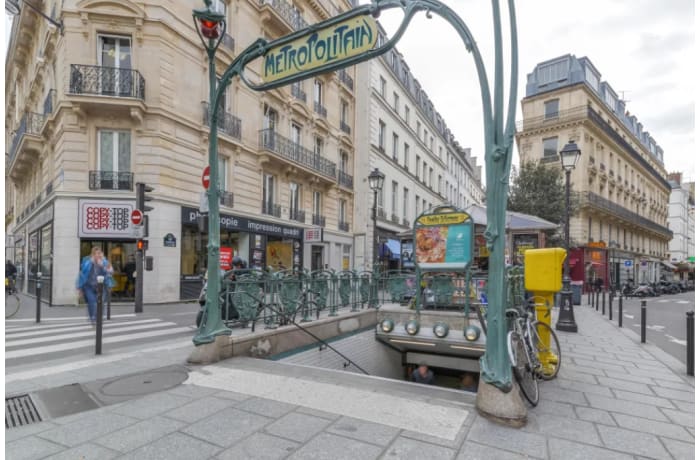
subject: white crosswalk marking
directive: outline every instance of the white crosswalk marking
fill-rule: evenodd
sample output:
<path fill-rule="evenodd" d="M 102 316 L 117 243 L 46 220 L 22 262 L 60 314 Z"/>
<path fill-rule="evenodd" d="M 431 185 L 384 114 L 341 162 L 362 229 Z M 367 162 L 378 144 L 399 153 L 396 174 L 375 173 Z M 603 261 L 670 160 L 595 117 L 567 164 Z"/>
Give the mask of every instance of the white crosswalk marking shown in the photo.
<path fill-rule="evenodd" d="M 35 337 L 17 340 L 18 339 L 6 339 L 6 349 L 19 346 L 33 344 L 52 342 L 59 340 L 72 339 L 82 337 L 95 337 L 95 332 L 90 325 L 91 330 L 60 335 L 53 335 L 39 338 Z M 173 326 L 177 324 L 169 322 L 161 322 L 163 323 L 150 324 L 130 325 L 119 328 L 104 329 L 103 333 L 108 334 L 120 332 L 126 332 L 138 330 L 151 329 L 167 326 Z"/>
<path fill-rule="evenodd" d="M 6 337 L 11 338 L 19 337 L 36 336 L 44 335 L 48 332 L 55 333 L 82 330 L 91 330 L 92 326 L 87 322 L 80 325 L 75 325 L 75 323 L 59 325 L 43 326 L 45 325 L 37 325 L 32 327 L 28 327 L 8 329 L 5 331 Z M 104 328 L 117 327 L 129 324 L 141 324 L 159 322 L 160 320 L 156 318 L 151 319 L 125 322 L 105 322 Z"/>
<path fill-rule="evenodd" d="M 62 317 L 42 318 L 41 321 L 47 321 L 51 322 L 56 321 L 86 320 L 88 314 L 82 316 Z M 19 319 L 6 319 L 5 322 L 8 323 L 35 322 L 35 318 L 23 318 Z M 131 313 L 129 314 L 125 314 L 111 315 L 111 318 L 122 318 L 135 317 L 137 314 Z"/>

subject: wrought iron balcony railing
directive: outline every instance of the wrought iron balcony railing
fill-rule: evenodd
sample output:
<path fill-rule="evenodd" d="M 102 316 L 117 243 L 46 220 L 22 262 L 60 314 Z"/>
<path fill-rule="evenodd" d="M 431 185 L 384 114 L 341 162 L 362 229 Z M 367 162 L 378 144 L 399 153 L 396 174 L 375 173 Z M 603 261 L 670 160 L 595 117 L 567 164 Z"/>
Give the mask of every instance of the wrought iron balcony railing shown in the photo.
<path fill-rule="evenodd" d="M 20 121 L 19 127 L 15 133 L 10 149 L 9 165 L 10 163 L 11 165 L 17 153 L 18 146 L 24 135 L 29 134 L 36 136 L 40 136 L 46 119 L 45 115 L 32 112 L 26 112 L 23 116 Z"/>
<path fill-rule="evenodd" d="M 559 156 L 557 155 L 544 155 L 540 160 L 541 163 L 554 163 L 559 161 Z"/>
<path fill-rule="evenodd" d="M 241 140 L 241 120 L 235 116 L 221 109 L 219 109 L 217 113 L 217 129 L 218 131 L 236 139 Z M 210 107 L 208 102 L 203 102 L 203 122 L 205 126 L 210 126 Z"/>
<path fill-rule="evenodd" d="M 386 220 L 386 213 L 384 209 L 380 208 L 378 208 L 377 211 L 377 218 L 383 219 Z"/>
<path fill-rule="evenodd" d="M 291 85 L 291 92 L 292 96 L 301 101 L 305 103 L 307 102 L 307 97 L 306 93 L 302 90 L 301 86 L 299 83 L 295 83 Z"/>
<path fill-rule="evenodd" d="M 392 214 L 391 217 L 391 221 L 398 224 L 399 222 L 399 216 L 395 214 Z"/>
<path fill-rule="evenodd" d="M 326 221 L 325 216 L 317 214 L 312 214 L 312 224 L 318 226 L 325 227 L 325 223 Z"/>
<path fill-rule="evenodd" d="M 350 189 L 354 188 L 353 187 L 353 176 L 346 173 L 342 171 L 339 171 L 338 180 L 338 181 L 340 185 Z"/>
<path fill-rule="evenodd" d="M 626 220 L 634 224 L 639 225 L 647 229 L 663 235 L 670 239 L 673 238 L 673 233 L 670 229 L 650 220 L 592 192 L 588 192 L 583 195 L 582 204 L 591 206 L 603 211 L 605 211 L 615 216 Z"/>
<path fill-rule="evenodd" d="M 409 220 L 405 218 L 404 217 L 402 224 L 403 222 L 403 226 L 408 227 L 410 227 L 411 226 Z"/>
<path fill-rule="evenodd" d="M 89 172 L 89 190 L 133 190 L 133 172 L 115 171 L 98 171 L 94 170 Z"/>
<path fill-rule="evenodd" d="M 281 217 L 281 205 L 270 202 L 263 201 L 262 204 L 262 213 L 268 215 L 270 215 L 276 217 Z"/>
<path fill-rule="evenodd" d="M 260 148 L 272 152 L 281 157 L 311 169 L 333 180 L 336 180 L 336 164 L 275 132 L 273 129 L 260 130 Z"/>
<path fill-rule="evenodd" d="M 346 134 L 351 135 L 351 129 L 349 125 L 348 125 L 343 121 L 340 122 L 340 127 L 341 131 L 345 132 Z"/>
<path fill-rule="evenodd" d="M 557 123 L 570 121 L 587 117 L 587 110 L 585 106 L 582 106 L 571 109 L 559 111 L 555 114 L 549 114 L 536 117 L 530 117 L 516 122 L 516 129 L 519 131 L 523 131 L 538 128 L 545 125 L 557 124 Z"/>
<path fill-rule="evenodd" d="M 305 223 L 305 211 L 303 210 L 290 208 L 290 210 L 289 219 L 295 221 L 302 223 Z"/>
<path fill-rule="evenodd" d="M 318 102 L 314 102 L 314 111 L 318 114 L 325 118 L 327 117 L 327 110 L 322 104 Z"/>
<path fill-rule="evenodd" d="M 339 221 L 338 225 L 338 229 L 341 231 L 348 232 L 350 227 L 348 222 Z"/>
<path fill-rule="evenodd" d="M 75 64 L 71 64 L 69 91 L 72 94 L 86 94 L 121 97 L 130 97 L 145 100 L 145 81 L 142 75 L 136 70 L 111 67 Z"/>
<path fill-rule="evenodd" d="M 220 205 L 225 206 L 231 208 L 234 206 L 234 196 L 232 192 L 221 190 L 219 193 L 219 201 Z"/>
<path fill-rule="evenodd" d="M 259 0 L 260 5 L 269 5 L 296 31 L 308 27 L 308 23 L 303 19 L 298 11 L 294 9 L 292 5 L 283 0 Z"/>
<path fill-rule="evenodd" d="M 52 113 L 53 113 L 54 104 L 55 104 L 56 95 L 56 91 L 55 89 L 51 89 L 48 93 L 44 101 L 44 115 L 48 115 Z"/>
<path fill-rule="evenodd" d="M 339 80 L 344 84 L 352 91 L 354 88 L 354 82 L 353 80 L 350 76 L 345 69 L 340 69 L 337 73 Z"/>

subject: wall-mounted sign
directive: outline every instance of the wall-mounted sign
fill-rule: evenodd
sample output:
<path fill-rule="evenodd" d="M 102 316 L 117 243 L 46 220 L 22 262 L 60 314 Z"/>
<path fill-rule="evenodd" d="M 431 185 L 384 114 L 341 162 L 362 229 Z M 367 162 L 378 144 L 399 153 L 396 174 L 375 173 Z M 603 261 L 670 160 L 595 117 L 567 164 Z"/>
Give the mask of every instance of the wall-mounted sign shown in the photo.
<path fill-rule="evenodd" d="M 587 246 L 590 248 L 597 248 L 602 249 L 606 248 L 606 243 L 602 241 L 598 241 L 600 242 L 589 242 Z"/>
<path fill-rule="evenodd" d="M 336 64 L 350 59 L 373 49 L 377 41 L 378 35 L 377 25 L 375 19 L 368 15 L 362 15 L 334 24 L 271 48 L 263 57 L 263 67 L 262 78 L 265 83 L 271 83 L 304 72 L 308 72 L 328 64 Z"/>
<path fill-rule="evenodd" d="M 220 214 L 220 227 L 227 230 L 237 230 L 246 232 L 276 236 L 294 239 L 301 239 L 303 236 L 302 228 L 283 225 L 225 214 Z M 186 224 L 197 224 L 197 219 L 201 214 L 196 208 L 182 207 L 182 222 Z"/>
<path fill-rule="evenodd" d="M 176 247 L 176 240 L 175 236 L 171 233 L 169 233 L 164 236 L 163 243 L 164 247 Z"/>
<path fill-rule="evenodd" d="M 323 242 L 323 227 L 314 227 L 310 228 L 304 229 L 304 242 L 308 243 L 315 242 Z"/>
<path fill-rule="evenodd" d="M 79 202 L 79 217 L 78 236 L 90 238 L 110 238 L 114 239 L 119 238 L 129 239 L 133 238 L 132 227 L 130 220 L 132 212 L 135 208 L 135 203 L 130 201 L 102 200 L 82 199 Z"/>

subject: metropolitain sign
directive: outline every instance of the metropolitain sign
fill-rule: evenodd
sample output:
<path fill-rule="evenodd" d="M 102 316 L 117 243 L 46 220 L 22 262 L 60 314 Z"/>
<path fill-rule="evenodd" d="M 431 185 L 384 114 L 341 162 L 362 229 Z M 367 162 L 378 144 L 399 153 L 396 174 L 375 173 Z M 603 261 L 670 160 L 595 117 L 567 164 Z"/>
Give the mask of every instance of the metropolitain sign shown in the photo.
<path fill-rule="evenodd" d="M 377 22 L 370 15 L 359 16 L 331 25 L 270 49 L 263 57 L 263 81 L 267 84 L 298 74 L 311 71 L 330 63 L 340 63 L 358 56 L 374 48 L 378 38 Z"/>

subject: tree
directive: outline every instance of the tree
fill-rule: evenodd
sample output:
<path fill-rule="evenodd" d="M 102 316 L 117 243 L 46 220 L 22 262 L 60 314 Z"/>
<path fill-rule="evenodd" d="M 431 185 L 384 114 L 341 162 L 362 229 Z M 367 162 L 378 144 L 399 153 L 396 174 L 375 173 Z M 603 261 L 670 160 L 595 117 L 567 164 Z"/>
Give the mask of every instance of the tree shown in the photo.
<path fill-rule="evenodd" d="M 554 230 L 546 232 L 547 240 L 547 246 L 563 246 L 563 226 L 565 215 L 565 190 L 564 177 L 561 168 L 551 166 L 538 161 L 534 162 L 530 161 L 521 165 L 520 171 L 516 171 L 513 167 L 507 210 L 533 215 L 554 223 L 561 225 L 560 230 Z M 572 193 L 571 200 L 572 208 L 571 212 L 573 216 L 576 201 Z"/>

